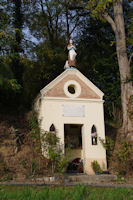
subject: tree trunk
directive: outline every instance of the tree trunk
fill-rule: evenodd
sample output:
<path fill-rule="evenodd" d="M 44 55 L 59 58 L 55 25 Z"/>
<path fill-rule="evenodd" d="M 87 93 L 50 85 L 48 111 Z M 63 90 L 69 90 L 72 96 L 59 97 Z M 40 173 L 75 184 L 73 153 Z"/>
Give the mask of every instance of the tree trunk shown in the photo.
<path fill-rule="evenodd" d="M 133 94 L 133 88 L 132 83 L 130 79 L 131 78 L 130 69 L 130 65 L 128 59 L 126 46 L 126 42 L 125 29 L 123 13 L 122 0 L 118 0 L 113 4 L 114 14 L 114 20 L 116 27 L 115 33 L 116 39 L 116 48 L 118 60 L 120 74 L 121 86 L 121 97 L 123 117 L 123 122 L 122 126 L 123 136 L 125 136 L 125 137 L 132 132 L 133 134 L 133 125 L 131 121 L 130 112 L 132 106 L 130 100 Z"/>

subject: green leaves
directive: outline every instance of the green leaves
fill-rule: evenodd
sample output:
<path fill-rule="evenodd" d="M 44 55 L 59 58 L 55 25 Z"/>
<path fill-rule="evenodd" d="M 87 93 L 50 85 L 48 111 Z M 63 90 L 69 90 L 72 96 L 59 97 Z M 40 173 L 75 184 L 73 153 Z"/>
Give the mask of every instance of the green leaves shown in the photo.
<path fill-rule="evenodd" d="M 107 24 L 104 23 L 99 20 L 92 18 L 86 17 L 88 18 L 82 22 L 86 25 L 82 27 L 82 34 L 80 38 L 78 40 L 79 43 L 78 48 L 78 64 L 79 68 L 82 72 L 84 74 L 96 85 L 103 91 L 105 95 L 104 98 L 106 103 L 105 104 L 105 117 L 111 119 L 113 119 L 112 108 L 112 102 L 114 102 L 115 106 L 120 109 L 120 81 L 119 72 L 117 64 L 115 45 L 110 45 L 111 41 L 114 41 L 114 37 L 111 31 L 111 27 Z"/>
<path fill-rule="evenodd" d="M 70 154 L 70 149 L 65 149 L 65 155 L 63 154 L 64 144 L 63 146 L 60 142 L 59 136 L 58 138 L 53 132 L 49 132 L 45 131 L 46 132 L 41 132 L 41 139 L 42 149 L 44 154 L 49 160 L 49 162 L 51 166 L 52 173 L 57 172 L 62 172 L 67 165 L 70 157 L 69 152 Z"/>
<path fill-rule="evenodd" d="M 98 18 L 100 17 L 101 18 L 104 13 L 109 9 L 113 2 L 113 0 L 93 0 L 85 1 L 79 0 L 78 3 L 78 4 L 84 8 L 84 9 L 88 9 L 90 10 L 93 17 Z M 73 2 L 74 5 L 74 2 L 72 0 L 70 1 Z"/>
<path fill-rule="evenodd" d="M 21 89 L 21 85 L 19 84 L 18 83 L 16 79 L 14 79 L 12 71 L 10 68 L 9 63 L 10 63 L 10 59 L 7 58 L 9 57 L 2 58 L 4 57 L 0 57 L 0 89 L 4 90 L 4 89 L 8 91 L 9 90 L 13 90 L 17 92 L 18 91 Z"/>
<path fill-rule="evenodd" d="M 96 1 L 98 0 L 91 0 L 93 1 L 89 1 L 87 7 L 88 8 L 90 9 L 93 17 L 97 18 L 101 18 L 102 19 L 103 18 L 103 14 L 107 11 L 111 4 L 113 0 L 102 0 Z"/>

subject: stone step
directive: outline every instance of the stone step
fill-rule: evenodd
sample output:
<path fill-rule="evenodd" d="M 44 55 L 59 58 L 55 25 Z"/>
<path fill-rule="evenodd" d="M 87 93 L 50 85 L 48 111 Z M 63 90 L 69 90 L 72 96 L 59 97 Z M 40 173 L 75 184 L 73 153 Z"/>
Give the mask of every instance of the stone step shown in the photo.
<path fill-rule="evenodd" d="M 88 175 L 82 174 L 84 175 L 71 175 L 67 176 L 67 178 L 70 182 L 74 182 L 89 183 L 93 183 L 108 182 L 115 181 L 117 180 L 117 176 L 115 175 L 108 174 L 106 175 L 100 174 L 102 175 Z"/>
<path fill-rule="evenodd" d="M 109 183 L 117 180 L 117 176 L 115 175 L 109 175 L 111 174 L 105 175 L 95 175 L 77 174 L 73 175 L 75 174 L 71 175 L 67 175 L 63 177 L 58 176 L 44 177 L 33 179 L 36 180 L 38 182 L 48 183 L 49 184 L 62 182 L 63 183 L 75 183 L 80 184 L 85 183 L 92 184 L 105 183 Z"/>

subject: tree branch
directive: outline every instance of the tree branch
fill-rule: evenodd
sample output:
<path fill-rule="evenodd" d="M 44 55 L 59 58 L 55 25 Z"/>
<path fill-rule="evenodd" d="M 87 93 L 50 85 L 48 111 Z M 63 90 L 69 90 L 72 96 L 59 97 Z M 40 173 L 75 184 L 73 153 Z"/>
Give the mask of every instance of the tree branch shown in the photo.
<path fill-rule="evenodd" d="M 80 6 L 69 6 L 69 8 L 68 6 L 69 10 L 74 10 L 78 9 L 79 10 L 83 10 L 84 8 Z"/>
<path fill-rule="evenodd" d="M 104 13 L 103 16 L 106 20 L 111 26 L 114 32 L 115 34 L 116 32 L 116 25 L 114 21 L 110 16 L 110 15 L 107 14 L 109 13 Z"/>
<path fill-rule="evenodd" d="M 78 20 L 76 20 L 75 26 L 73 28 L 70 33 L 70 37 L 71 35 L 77 26 L 78 22 Z"/>
<path fill-rule="evenodd" d="M 40 0 L 40 3 L 42 12 L 44 15 L 45 17 L 45 13 L 43 4 L 42 0 Z"/>

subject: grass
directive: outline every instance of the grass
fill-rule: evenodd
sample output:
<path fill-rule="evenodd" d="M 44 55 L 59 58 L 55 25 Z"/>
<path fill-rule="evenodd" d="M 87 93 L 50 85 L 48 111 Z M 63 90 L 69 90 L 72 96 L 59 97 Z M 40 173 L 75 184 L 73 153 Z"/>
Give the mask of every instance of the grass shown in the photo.
<path fill-rule="evenodd" d="M 0 186 L 0 200 L 132 200 L 133 198 L 133 189 L 131 188 L 103 188 L 89 187 L 82 185 L 77 185 L 79 186 L 67 187 L 43 187 L 45 186 L 39 187 L 33 187 L 7 186 Z"/>

